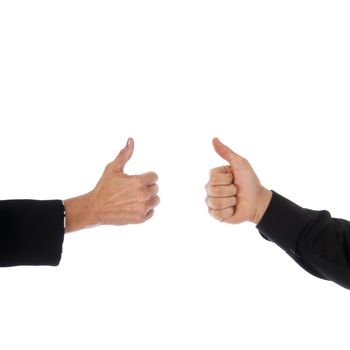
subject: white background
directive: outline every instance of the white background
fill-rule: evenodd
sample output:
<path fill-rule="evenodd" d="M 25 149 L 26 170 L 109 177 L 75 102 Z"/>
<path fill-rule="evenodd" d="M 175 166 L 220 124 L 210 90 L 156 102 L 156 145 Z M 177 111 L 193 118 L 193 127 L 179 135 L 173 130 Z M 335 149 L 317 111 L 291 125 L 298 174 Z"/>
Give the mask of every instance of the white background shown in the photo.
<path fill-rule="evenodd" d="M 349 349 L 349 291 L 330 282 L 315 278 L 303 270 L 275 245 L 263 239 L 252 224 L 233 226 L 216 222 L 207 213 L 204 188 L 210 168 L 224 164 L 212 150 L 211 138 L 217 136 L 251 161 L 263 184 L 305 207 L 328 210 L 336 217 L 350 218 L 349 206 L 350 186 L 348 122 L 350 114 L 350 9 L 348 1 L 219 1 L 192 0 L 160 1 L 33 1 L 0 0 L 0 112 L 1 198 L 65 199 L 92 190 L 106 165 L 124 145 L 128 136 L 135 137 L 135 154 L 125 169 L 130 175 L 152 170 L 159 174 L 161 203 L 153 219 L 142 226 L 103 227 L 70 234 L 65 237 L 63 256 L 59 267 L 21 267 L 0 269 L 0 348 L 5 350 L 20 349 L 153 349 L 321 349 Z"/>

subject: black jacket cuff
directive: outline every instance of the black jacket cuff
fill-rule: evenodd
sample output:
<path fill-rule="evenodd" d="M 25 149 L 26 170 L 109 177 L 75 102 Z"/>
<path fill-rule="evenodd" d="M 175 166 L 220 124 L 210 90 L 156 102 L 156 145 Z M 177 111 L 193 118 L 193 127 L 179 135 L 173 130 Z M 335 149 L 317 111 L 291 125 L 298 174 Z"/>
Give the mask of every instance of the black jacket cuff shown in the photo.
<path fill-rule="evenodd" d="M 45 201 L 33 200 L 6 200 L 0 202 L 0 266 L 33 265 L 46 265 L 57 266 L 60 262 L 64 237 L 64 206 L 62 200 L 49 200 Z"/>
<path fill-rule="evenodd" d="M 308 262 L 301 257 L 298 247 L 300 237 L 313 218 L 309 210 L 303 208 L 280 195 L 272 190 L 273 195 L 270 203 L 262 219 L 256 227 L 264 238 L 273 242 L 281 248 L 303 268 L 310 273 L 319 278 L 325 279 L 325 276 L 322 274 Z"/>
<path fill-rule="evenodd" d="M 309 216 L 306 210 L 275 192 L 272 191 L 273 195 L 270 203 L 261 221 L 257 226 L 257 228 L 262 235 L 267 239 L 275 243 L 286 251 L 295 255 L 297 248 L 297 243 L 299 236 L 307 225 L 309 220 Z"/>

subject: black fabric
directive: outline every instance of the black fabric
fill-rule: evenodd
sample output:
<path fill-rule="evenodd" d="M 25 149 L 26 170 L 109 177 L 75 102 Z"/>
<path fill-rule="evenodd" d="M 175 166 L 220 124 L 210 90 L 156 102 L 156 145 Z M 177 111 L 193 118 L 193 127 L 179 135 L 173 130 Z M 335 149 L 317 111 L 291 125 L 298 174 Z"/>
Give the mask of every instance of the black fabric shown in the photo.
<path fill-rule="evenodd" d="M 25 265 L 46 265 L 57 266 L 60 262 L 64 237 L 64 207 L 62 201 L 58 200 L 38 201 L 40 200 L 5 200 L 0 202 L 0 266 L 4 267 L 8 266 Z"/>
<path fill-rule="evenodd" d="M 283 249 L 302 267 L 307 271 L 317 277 L 332 281 L 350 290 L 350 222 L 342 219 L 332 218 L 328 211 L 317 211 L 303 208 L 294 203 L 273 191 L 271 202 L 257 228 L 263 237 L 275 243 Z"/>

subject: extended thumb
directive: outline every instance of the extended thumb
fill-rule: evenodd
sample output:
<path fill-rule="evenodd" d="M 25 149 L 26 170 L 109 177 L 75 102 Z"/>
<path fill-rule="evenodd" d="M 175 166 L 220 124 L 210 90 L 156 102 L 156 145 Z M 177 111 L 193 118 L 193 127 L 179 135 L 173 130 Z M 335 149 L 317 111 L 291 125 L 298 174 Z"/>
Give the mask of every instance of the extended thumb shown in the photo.
<path fill-rule="evenodd" d="M 213 144 L 214 148 L 218 155 L 222 157 L 224 159 L 231 164 L 232 164 L 236 157 L 238 157 L 238 155 L 234 152 L 227 146 L 221 142 L 218 138 L 214 138 L 213 140 Z"/>
<path fill-rule="evenodd" d="M 129 138 L 126 145 L 119 153 L 114 162 L 115 169 L 123 172 L 126 164 L 131 158 L 133 154 L 134 150 L 134 140 L 131 138 Z"/>

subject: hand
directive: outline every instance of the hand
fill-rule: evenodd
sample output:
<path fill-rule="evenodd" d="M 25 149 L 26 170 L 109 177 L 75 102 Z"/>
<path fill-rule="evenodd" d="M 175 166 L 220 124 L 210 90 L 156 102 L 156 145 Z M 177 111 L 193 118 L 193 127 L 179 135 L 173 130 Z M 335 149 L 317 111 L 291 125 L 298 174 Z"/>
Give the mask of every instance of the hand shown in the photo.
<path fill-rule="evenodd" d="M 213 144 L 215 151 L 225 160 L 230 164 L 228 165 L 210 170 L 210 178 L 206 188 L 207 193 L 206 202 L 208 206 L 209 213 L 216 219 L 227 223 L 236 224 L 248 221 L 258 224 L 262 218 L 269 204 L 272 197 L 272 192 L 263 187 L 253 169 L 248 161 L 234 152 L 220 141 L 219 139 L 215 138 Z"/>
<path fill-rule="evenodd" d="M 121 225 L 142 223 L 149 219 L 153 216 L 155 207 L 159 204 L 160 200 L 157 195 L 159 189 L 156 183 L 158 179 L 157 175 L 153 172 L 145 173 L 141 175 L 128 175 L 124 173 L 124 168 L 126 164 L 132 156 L 134 149 L 134 143 L 133 139 L 129 139 L 125 148 L 121 150 L 116 159 L 107 165 L 102 176 L 96 186 L 92 191 L 85 195 L 64 201 L 66 212 L 66 232 L 69 232 L 88 227 L 99 225 Z"/>

